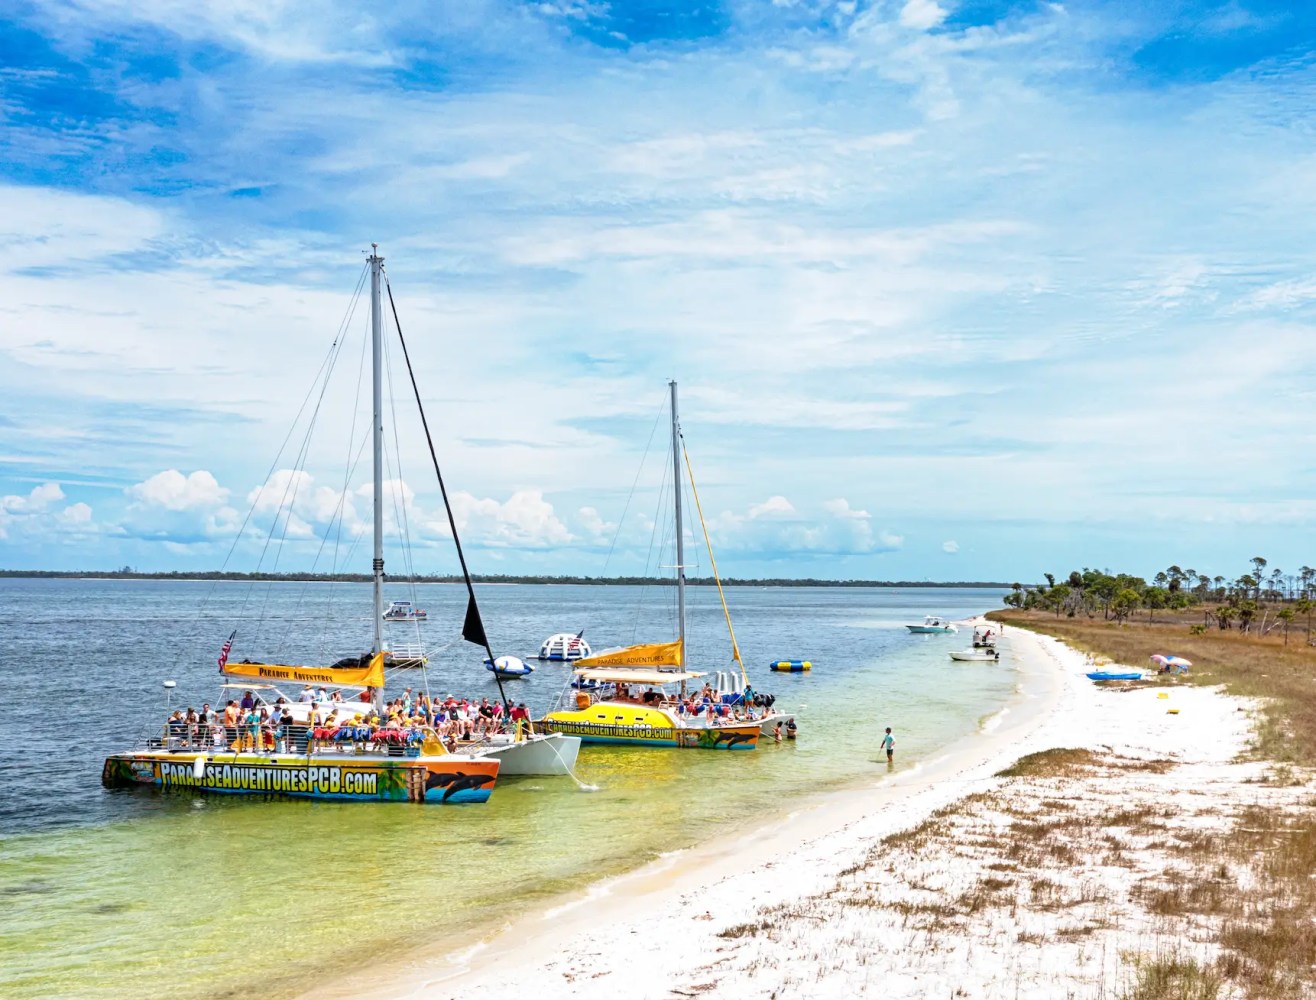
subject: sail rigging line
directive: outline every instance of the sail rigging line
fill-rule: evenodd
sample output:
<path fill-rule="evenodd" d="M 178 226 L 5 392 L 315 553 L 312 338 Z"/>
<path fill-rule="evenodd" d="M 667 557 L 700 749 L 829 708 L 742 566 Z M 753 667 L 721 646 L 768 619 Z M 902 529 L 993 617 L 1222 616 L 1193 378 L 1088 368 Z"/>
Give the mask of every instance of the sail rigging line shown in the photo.
<path fill-rule="evenodd" d="M 360 274 L 354 291 L 334 338 L 318 370 L 308 386 L 306 393 L 263 481 L 267 482 L 277 467 L 309 401 L 327 366 L 331 370 L 342 341 L 343 333 L 349 325 L 357 307 L 367 274 L 368 265 L 364 265 Z M 233 540 L 220 568 L 221 573 L 227 568 L 255 510 L 254 502 L 249 508 Z M 203 611 L 211 599 L 219 582 L 218 577 L 212 584 L 202 602 L 199 610 Z M 240 614 L 244 612 L 251 589 L 249 587 Z"/>
<path fill-rule="evenodd" d="M 602 575 L 606 575 L 607 570 L 614 552 L 620 533 L 650 452 L 653 440 L 660 422 L 665 411 L 665 405 L 659 407 L 635 477 L 632 484 L 612 538 L 604 564 Z"/>
<path fill-rule="evenodd" d="M 391 360 L 387 338 L 384 342 L 385 367 L 384 371 L 388 389 L 388 395 L 397 469 L 397 482 L 400 488 L 394 491 L 393 498 L 395 513 L 401 531 L 404 563 L 407 573 L 407 586 L 414 610 L 419 609 L 419 599 L 416 584 L 416 577 L 405 494 L 399 495 L 404 484 L 404 476 L 396 410 L 396 398 L 391 376 Z M 413 624 L 417 645 L 422 645 L 418 618 L 414 619 Z"/>
<path fill-rule="evenodd" d="M 352 421 L 346 440 L 346 453 L 344 459 L 344 476 L 338 504 L 335 513 L 336 521 L 330 523 L 330 527 L 334 532 L 334 540 L 330 571 L 336 575 L 339 571 L 339 559 L 345 510 L 350 483 L 361 460 L 369 435 L 363 436 L 362 443 L 353 459 L 353 443 L 361 410 L 362 388 L 366 366 L 366 352 L 370 338 L 362 336 L 361 351 L 357 368 L 357 384 L 352 398 L 359 404 L 352 408 Z M 338 591 L 338 581 L 331 581 L 325 592 L 324 609 L 324 626 L 321 631 L 321 653 L 327 652 L 329 622 L 332 616 L 333 600 Z M 368 260 L 362 273 L 358 290 L 363 287 L 369 266 Z M 349 556 L 355 552 L 359 534 L 349 547 Z M 321 552 L 317 552 L 316 565 L 323 550 L 322 544 Z M 324 538 L 328 539 L 328 529 Z"/>
<path fill-rule="evenodd" d="M 747 687 L 749 682 L 735 635 L 729 610 L 716 564 L 710 538 L 694 478 L 691 462 L 682 433 L 680 437 L 682 454 L 684 457 L 690 486 L 710 560 L 710 564 L 727 625 L 732 647 L 733 657 L 740 669 L 744 683 Z"/>
<path fill-rule="evenodd" d="M 302 484 L 300 475 L 304 470 L 321 408 L 343 347 L 346 342 L 344 328 L 350 324 L 352 315 L 348 314 L 335 340 L 335 348 L 320 384 L 319 392 L 308 418 L 305 432 L 288 479 L 257 563 L 258 569 L 262 566 L 270 545 L 279 526 L 279 515 L 283 513 L 283 527 L 270 572 L 276 571 L 284 549 L 293 516 L 293 507 Z M 270 580 L 266 586 L 261 607 L 260 617 L 263 621 L 276 581 Z M 270 479 L 267 475 L 266 482 L 262 484 L 257 494 L 257 501 L 253 503 L 253 510 Z M 287 639 L 290 635 L 285 632 L 283 638 Z"/>
<path fill-rule="evenodd" d="M 353 447 L 360 410 L 360 405 L 352 408 L 352 420 L 346 440 L 343 485 L 334 509 L 311 564 L 312 573 L 318 567 L 328 542 L 333 539 L 333 556 L 331 562 L 331 573 L 338 574 L 338 552 L 340 547 L 345 508 L 352 478 L 370 439 L 369 433 L 364 434 L 360 445 L 353 457 Z M 329 644 L 329 626 L 334 614 L 334 598 L 338 591 L 339 581 L 331 580 L 325 584 L 322 618 L 319 640 L 321 656 L 327 661 L 331 659 Z M 360 401 L 366 362 L 366 349 L 370 340 L 364 336 L 357 371 L 357 381 L 353 399 Z M 298 595 L 294 608 L 299 611 L 304 603 L 309 604 L 307 597 L 314 581 L 307 580 Z M 332 659 L 336 659 L 343 653 L 340 649 L 333 652 Z"/>
<path fill-rule="evenodd" d="M 419 602 L 416 590 L 416 577 L 412 555 L 407 517 L 405 496 L 399 488 L 390 491 L 396 524 L 399 525 L 402 536 L 402 553 L 408 594 L 411 599 L 413 612 L 419 610 Z M 414 633 L 417 647 L 421 645 L 420 620 L 413 614 L 410 624 Z M 387 450 L 384 457 L 385 466 L 390 478 L 393 478 L 393 462 Z M 396 481 L 400 486 L 403 481 L 399 454 Z"/>
<path fill-rule="evenodd" d="M 275 574 L 284 550 L 294 513 L 293 509 L 302 483 L 302 476 L 297 474 L 303 472 L 320 407 L 328 384 L 328 376 L 314 408 L 290 477 L 285 484 L 283 497 L 277 510 L 262 554 L 261 562 L 279 524 L 279 513 L 283 514 L 283 524 L 270 573 Z M 266 586 L 259 617 L 264 618 L 276 581 L 270 580 Z M 285 640 L 290 636 L 286 631 L 283 636 Z"/>
<path fill-rule="evenodd" d="M 490 664 L 497 664 L 479 613 L 478 604 L 444 480 L 441 471 L 418 386 L 398 316 L 390 282 L 385 277 L 385 283 L 397 333 L 420 416 L 427 443 L 445 507 L 446 513 L 468 594 L 468 606 L 462 629 L 462 636 L 471 643 L 483 647 L 488 654 Z M 491 670 L 506 708 L 511 708 L 502 681 L 496 670 Z"/>
<path fill-rule="evenodd" d="M 662 561 L 661 556 L 666 544 L 666 526 L 669 522 L 665 513 L 665 504 L 669 478 L 668 473 L 670 456 L 666 456 L 660 478 L 655 515 L 652 523 L 650 540 L 645 565 L 643 578 L 647 581 L 657 568 L 654 564 L 655 546 L 658 553 L 658 566 Z M 642 582 L 632 618 L 632 631 L 631 644 L 635 644 L 639 632 L 640 616 L 649 588 L 648 582 Z M 660 524 L 664 526 L 661 539 L 658 534 Z"/>
<path fill-rule="evenodd" d="M 340 495 L 333 514 L 311 564 L 310 572 L 314 573 L 336 527 L 332 572 L 336 575 L 338 571 L 337 557 L 338 539 L 341 535 L 343 518 L 348 494 L 345 488 Z M 319 619 L 323 625 L 320 635 L 320 649 L 323 656 L 328 657 L 328 629 L 333 616 L 333 596 L 341 582 L 335 580 L 325 582 L 325 597 L 323 614 Z M 367 427 L 353 461 L 349 446 L 348 459 L 350 463 L 348 475 L 354 473 L 371 438 Z M 312 585 L 320 581 L 306 580 L 294 606 L 294 611 L 300 610 Z M 349 548 L 348 558 L 354 553 L 361 537 L 358 533 Z M 336 655 L 342 655 L 340 650 Z"/>

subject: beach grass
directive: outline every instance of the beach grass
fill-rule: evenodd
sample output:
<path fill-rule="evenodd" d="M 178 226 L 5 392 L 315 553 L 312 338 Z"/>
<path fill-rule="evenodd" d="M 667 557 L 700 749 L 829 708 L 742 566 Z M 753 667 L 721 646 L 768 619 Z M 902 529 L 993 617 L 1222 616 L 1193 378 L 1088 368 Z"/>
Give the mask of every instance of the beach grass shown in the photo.
<path fill-rule="evenodd" d="M 1180 863 L 1163 877 L 1142 883 L 1134 895 L 1148 911 L 1164 918 L 1212 928 L 1219 955 L 1209 964 L 1179 955 L 1136 957 L 1134 980 L 1122 1000 L 1213 1000 L 1229 987 L 1257 1000 L 1308 997 L 1316 983 L 1316 801 L 1287 808 L 1220 805 L 1233 811 L 1228 831 L 1157 830 L 1157 816 L 1143 809 L 1104 818 L 1107 831 L 1122 827 L 1131 837 L 1174 838 Z M 989 615 L 1000 623 L 1051 635 L 1102 661 L 1144 668 L 1153 652 L 1186 656 L 1194 665 L 1189 675 L 1156 677 L 1157 684 L 1221 685 L 1232 695 L 1257 700 L 1256 739 L 1249 756 L 1271 763 L 1270 783 L 1289 787 L 1309 784 L 1316 766 L 1316 649 L 1308 645 L 1305 629 L 1291 629 L 1287 644 L 1278 632 L 1192 631 L 1202 612 L 1159 615 L 1160 620 L 1116 623 L 1083 617 L 1065 618 L 1042 612 L 1009 610 Z M 1026 757 L 1001 774 L 1011 777 L 1041 777 L 1083 767 L 1078 750 L 1056 750 Z M 1115 857 L 1137 852 L 1136 846 L 1111 844 Z"/>
<path fill-rule="evenodd" d="M 1201 965 L 1194 959 L 1177 955 L 1168 955 L 1142 960 L 1137 963 L 1135 982 L 1129 990 L 1121 994 L 1120 1000 L 1216 1000 L 1220 995 L 1223 984 L 1222 976 L 1213 968 Z"/>

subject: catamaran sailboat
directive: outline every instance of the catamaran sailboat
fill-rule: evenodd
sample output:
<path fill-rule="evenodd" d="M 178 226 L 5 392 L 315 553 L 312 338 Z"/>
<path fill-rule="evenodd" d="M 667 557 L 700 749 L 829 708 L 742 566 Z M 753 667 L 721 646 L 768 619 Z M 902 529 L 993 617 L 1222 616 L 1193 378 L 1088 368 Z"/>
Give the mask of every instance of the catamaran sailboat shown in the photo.
<path fill-rule="evenodd" d="M 138 748 L 107 757 L 101 782 L 108 787 L 151 785 L 212 792 L 371 801 L 403 801 L 449 804 L 486 802 L 501 773 L 570 773 L 580 741 L 560 736 L 526 738 L 520 733 L 457 753 L 449 751 L 433 729 L 391 721 L 383 726 L 370 724 L 384 721 L 385 660 L 388 652 L 384 637 L 382 313 L 380 296 L 384 262 L 375 248 L 369 258 L 372 360 L 373 532 L 373 646 L 365 662 L 347 660 L 331 668 L 228 660 L 235 632 L 224 645 L 219 658 L 220 673 L 257 682 L 262 691 L 276 691 L 278 683 L 357 689 L 364 695 L 337 705 L 320 705 L 324 717 L 334 711 L 339 724 L 330 731 L 326 718 L 315 719 L 307 702 L 288 700 L 290 720 L 280 727 L 278 743 L 268 745 L 275 735 L 245 721 L 237 727 L 216 726 L 201 733 L 166 727 L 160 736 L 146 738 Z M 470 596 L 462 636 L 490 650 L 455 525 L 450 524 Z M 441 474 L 438 479 L 451 524 L 453 518 Z M 407 347 L 398 330 L 405 358 Z"/>
<path fill-rule="evenodd" d="M 685 669 L 686 605 L 682 508 L 681 442 L 676 382 L 670 384 L 675 530 L 677 605 L 677 639 L 672 641 L 636 645 L 580 657 L 574 663 L 573 705 L 548 712 L 540 724 L 549 731 L 579 736 L 586 743 L 713 749 L 754 750 L 760 735 L 770 727 L 791 719 L 786 713 L 745 717 L 748 707 L 737 694 L 725 699 L 716 691 L 692 713 L 687 695 L 688 685 L 708 675 Z M 710 560 L 730 634 L 733 656 L 745 685 L 741 692 L 749 687 L 710 547 Z"/>

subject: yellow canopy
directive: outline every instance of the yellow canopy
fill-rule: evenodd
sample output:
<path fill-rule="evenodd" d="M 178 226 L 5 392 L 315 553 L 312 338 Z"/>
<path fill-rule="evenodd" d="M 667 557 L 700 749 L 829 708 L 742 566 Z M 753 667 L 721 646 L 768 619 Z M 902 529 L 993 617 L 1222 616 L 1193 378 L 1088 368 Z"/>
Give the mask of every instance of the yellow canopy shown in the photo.
<path fill-rule="evenodd" d="M 605 651 L 575 660 L 575 668 L 578 672 L 583 668 L 604 667 L 681 667 L 683 663 L 683 645 L 680 639 L 669 643 L 643 644 Z"/>
<path fill-rule="evenodd" d="M 704 677 L 705 673 L 698 672 L 668 671 L 628 668 L 614 668 L 588 669 L 575 671 L 575 675 L 586 680 L 646 685 L 678 683 Z"/>
<path fill-rule="evenodd" d="M 231 676 L 249 677 L 273 681 L 281 681 L 338 686 L 342 685 L 379 688 L 384 686 L 384 655 L 381 651 L 374 656 L 366 668 L 335 668 L 228 662 L 222 672 Z"/>

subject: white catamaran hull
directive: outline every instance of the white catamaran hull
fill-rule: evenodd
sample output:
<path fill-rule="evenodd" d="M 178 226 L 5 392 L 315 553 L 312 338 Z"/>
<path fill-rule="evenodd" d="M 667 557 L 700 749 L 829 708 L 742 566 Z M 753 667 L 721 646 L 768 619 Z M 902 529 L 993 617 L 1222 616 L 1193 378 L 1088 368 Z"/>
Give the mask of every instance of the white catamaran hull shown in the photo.
<path fill-rule="evenodd" d="M 761 720 L 760 731 L 762 736 L 771 738 L 777 724 L 780 723 L 783 728 L 783 738 L 788 723 L 794 719 L 793 713 L 770 713 Z"/>
<path fill-rule="evenodd" d="M 581 742 L 579 737 L 554 733 L 541 736 L 531 737 L 520 742 L 512 742 L 480 748 L 479 756 L 499 761 L 499 775 L 521 775 L 546 776 L 569 775 L 574 770 Z"/>

